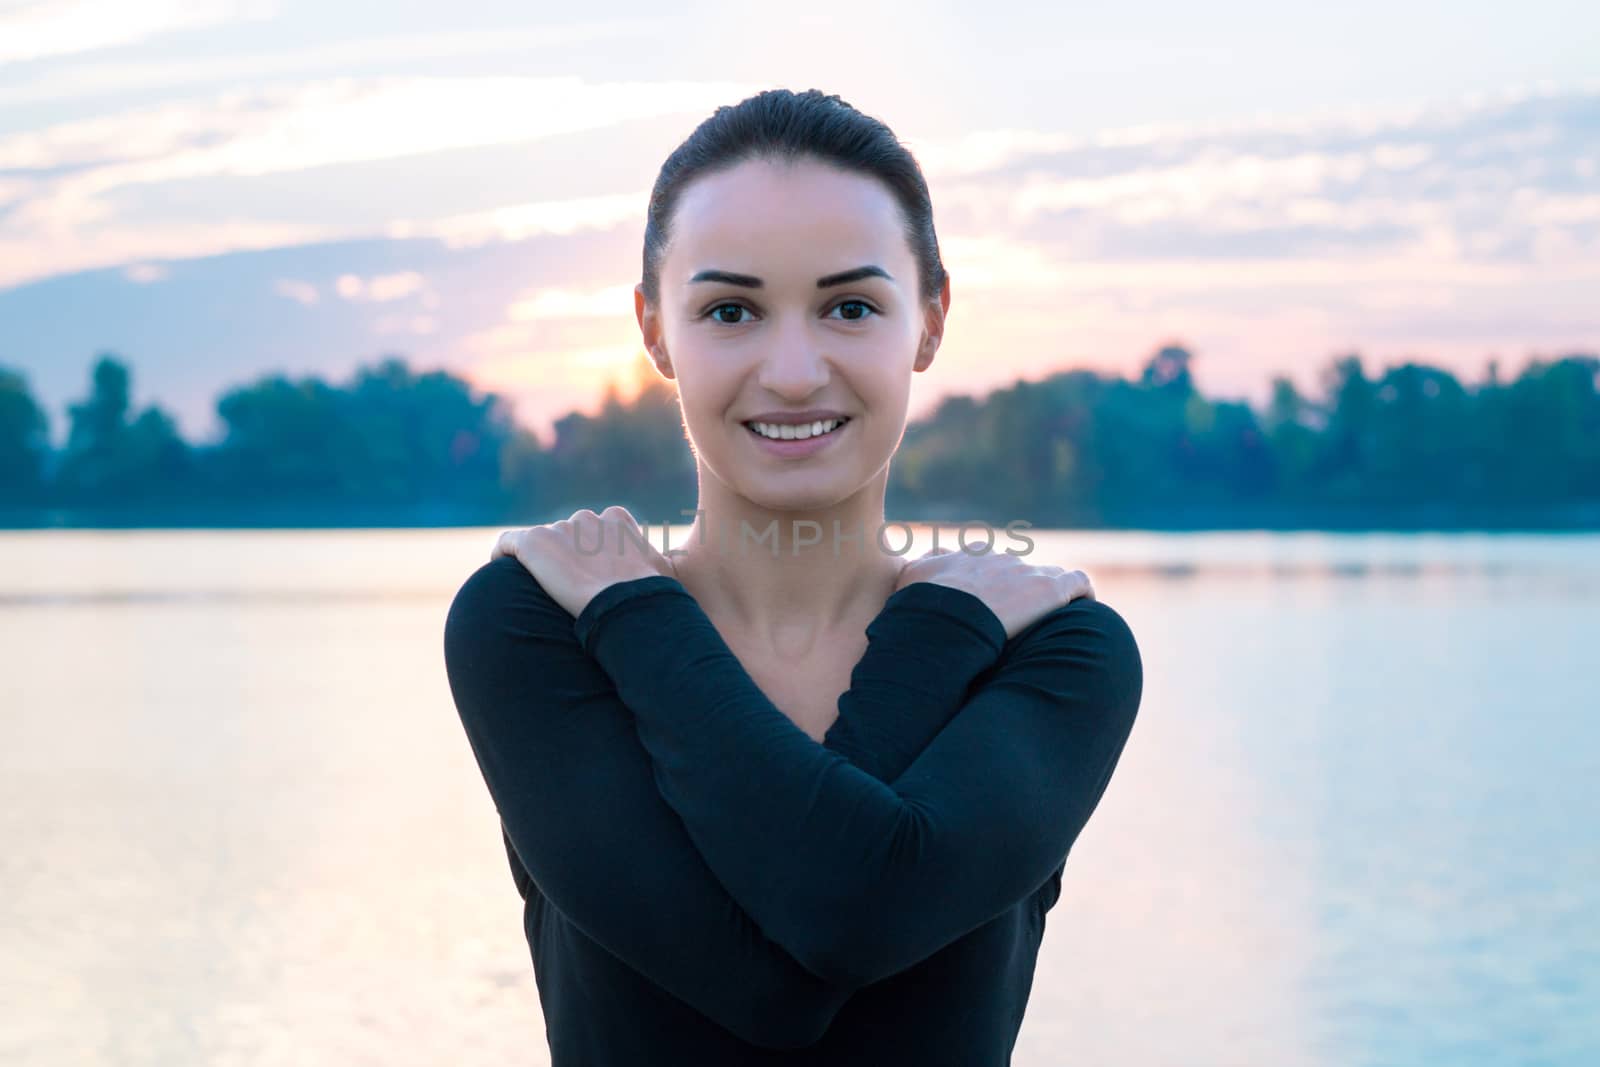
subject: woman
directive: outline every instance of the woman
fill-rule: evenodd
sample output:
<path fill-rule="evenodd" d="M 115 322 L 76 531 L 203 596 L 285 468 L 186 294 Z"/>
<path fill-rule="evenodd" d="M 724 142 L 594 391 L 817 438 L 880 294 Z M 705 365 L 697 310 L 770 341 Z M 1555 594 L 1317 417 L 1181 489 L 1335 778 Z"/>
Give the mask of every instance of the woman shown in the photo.
<path fill-rule="evenodd" d="M 650 546 L 621 507 L 507 534 L 457 594 L 445 627 L 446 672 L 470 742 L 500 815 L 555 1064 L 1007 1064 L 1022 1020 L 1047 909 L 1056 902 L 1066 853 L 1098 803 L 1132 726 L 1143 686 L 1139 651 L 1123 618 L 1095 598 L 1085 576 L 1004 553 L 942 552 L 907 562 L 883 527 L 888 464 L 905 430 L 911 373 L 931 366 L 950 299 L 921 170 L 886 126 L 815 90 L 766 92 L 714 113 L 664 164 L 651 198 L 636 316 L 655 368 L 674 380 L 699 474 L 699 509 L 685 544 L 667 555 Z"/>

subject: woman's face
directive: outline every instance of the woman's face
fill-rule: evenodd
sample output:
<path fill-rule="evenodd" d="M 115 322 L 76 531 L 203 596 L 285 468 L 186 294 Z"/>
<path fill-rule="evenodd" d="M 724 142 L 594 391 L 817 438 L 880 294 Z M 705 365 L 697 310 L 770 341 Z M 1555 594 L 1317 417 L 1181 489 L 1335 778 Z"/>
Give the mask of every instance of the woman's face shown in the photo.
<path fill-rule="evenodd" d="M 650 308 L 636 289 L 636 308 L 647 349 L 664 375 L 676 378 L 686 427 L 702 469 L 757 505 L 774 509 L 826 508 L 858 491 L 885 467 L 904 433 L 912 373 L 930 365 L 942 333 L 949 286 L 934 300 L 918 304 L 917 269 L 894 196 L 876 179 L 809 161 L 787 164 L 753 160 L 694 180 L 684 189 L 670 224 L 670 241 L 660 265 L 660 307 Z M 815 440 L 770 444 L 749 424 L 759 416 L 825 411 L 847 420 Z"/>

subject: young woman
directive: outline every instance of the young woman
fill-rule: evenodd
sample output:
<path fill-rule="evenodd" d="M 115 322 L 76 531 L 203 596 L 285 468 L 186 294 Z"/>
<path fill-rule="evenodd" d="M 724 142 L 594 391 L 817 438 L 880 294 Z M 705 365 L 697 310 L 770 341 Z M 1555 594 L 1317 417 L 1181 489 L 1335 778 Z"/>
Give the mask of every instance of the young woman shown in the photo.
<path fill-rule="evenodd" d="M 816 90 L 766 92 L 714 112 L 664 164 L 651 197 L 636 311 L 649 358 L 677 389 L 699 477 L 697 518 L 681 548 L 658 552 L 621 507 L 506 534 L 453 600 L 444 633 L 448 682 L 502 824 L 555 1065 L 1007 1064 L 1020 1028 L 1047 911 L 1057 900 L 1066 854 L 1098 803 L 1130 733 L 1142 692 L 1142 660 L 1125 620 L 1095 597 L 1086 576 L 1003 551 L 934 553 L 912 561 L 883 513 L 889 462 L 905 431 L 911 375 L 931 366 L 951 298 L 919 166 L 885 125 Z"/>

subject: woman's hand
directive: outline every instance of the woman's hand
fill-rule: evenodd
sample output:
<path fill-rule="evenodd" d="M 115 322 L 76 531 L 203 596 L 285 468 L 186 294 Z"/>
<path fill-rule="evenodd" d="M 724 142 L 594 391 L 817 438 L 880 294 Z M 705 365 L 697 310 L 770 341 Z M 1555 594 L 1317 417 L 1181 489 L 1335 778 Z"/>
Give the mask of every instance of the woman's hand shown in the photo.
<path fill-rule="evenodd" d="M 1008 639 L 1056 608 L 1080 597 L 1095 599 L 1093 587 L 1084 571 L 1028 564 L 1019 556 L 989 551 L 977 555 L 941 547 L 903 565 L 895 590 L 922 580 L 963 590 L 981 599 L 1003 624 Z"/>
<path fill-rule="evenodd" d="M 593 597 L 611 584 L 656 575 L 677 577 L 671 560 L 649 544 L 647 535 L 624 507 L 611 506 L 598 515 L 587 509 L 576 511 L 570 519 L 501 533 L 490 559 L 514 555 L 558 604 L 576 618 Z"/>

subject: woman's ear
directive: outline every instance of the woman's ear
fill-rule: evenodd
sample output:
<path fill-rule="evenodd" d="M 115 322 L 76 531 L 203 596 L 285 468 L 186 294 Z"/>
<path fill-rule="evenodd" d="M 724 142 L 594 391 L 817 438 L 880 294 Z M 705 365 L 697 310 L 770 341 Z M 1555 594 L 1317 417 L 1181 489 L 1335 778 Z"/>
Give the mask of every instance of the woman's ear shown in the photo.
<path fill-rule="evenodd" d="M 652 362 L 660 374 L 669 379 L 674 377 L 669 356 L 664 345 L 661 319 L 658 309 L 650 305 L 645 297 L 642 282 L 634 289 L 636 317 L 640 326 L 643 345 Z"/>
<path fill-rule="evenodd" d="M 924 328 L 914 364 L 914 371 L 924 371 L 930 366 L 941 341 L 950 300 L 950 289 L 949 278 L 947 273 L 937 300 L 929 300 L 924 306 Z"/>

